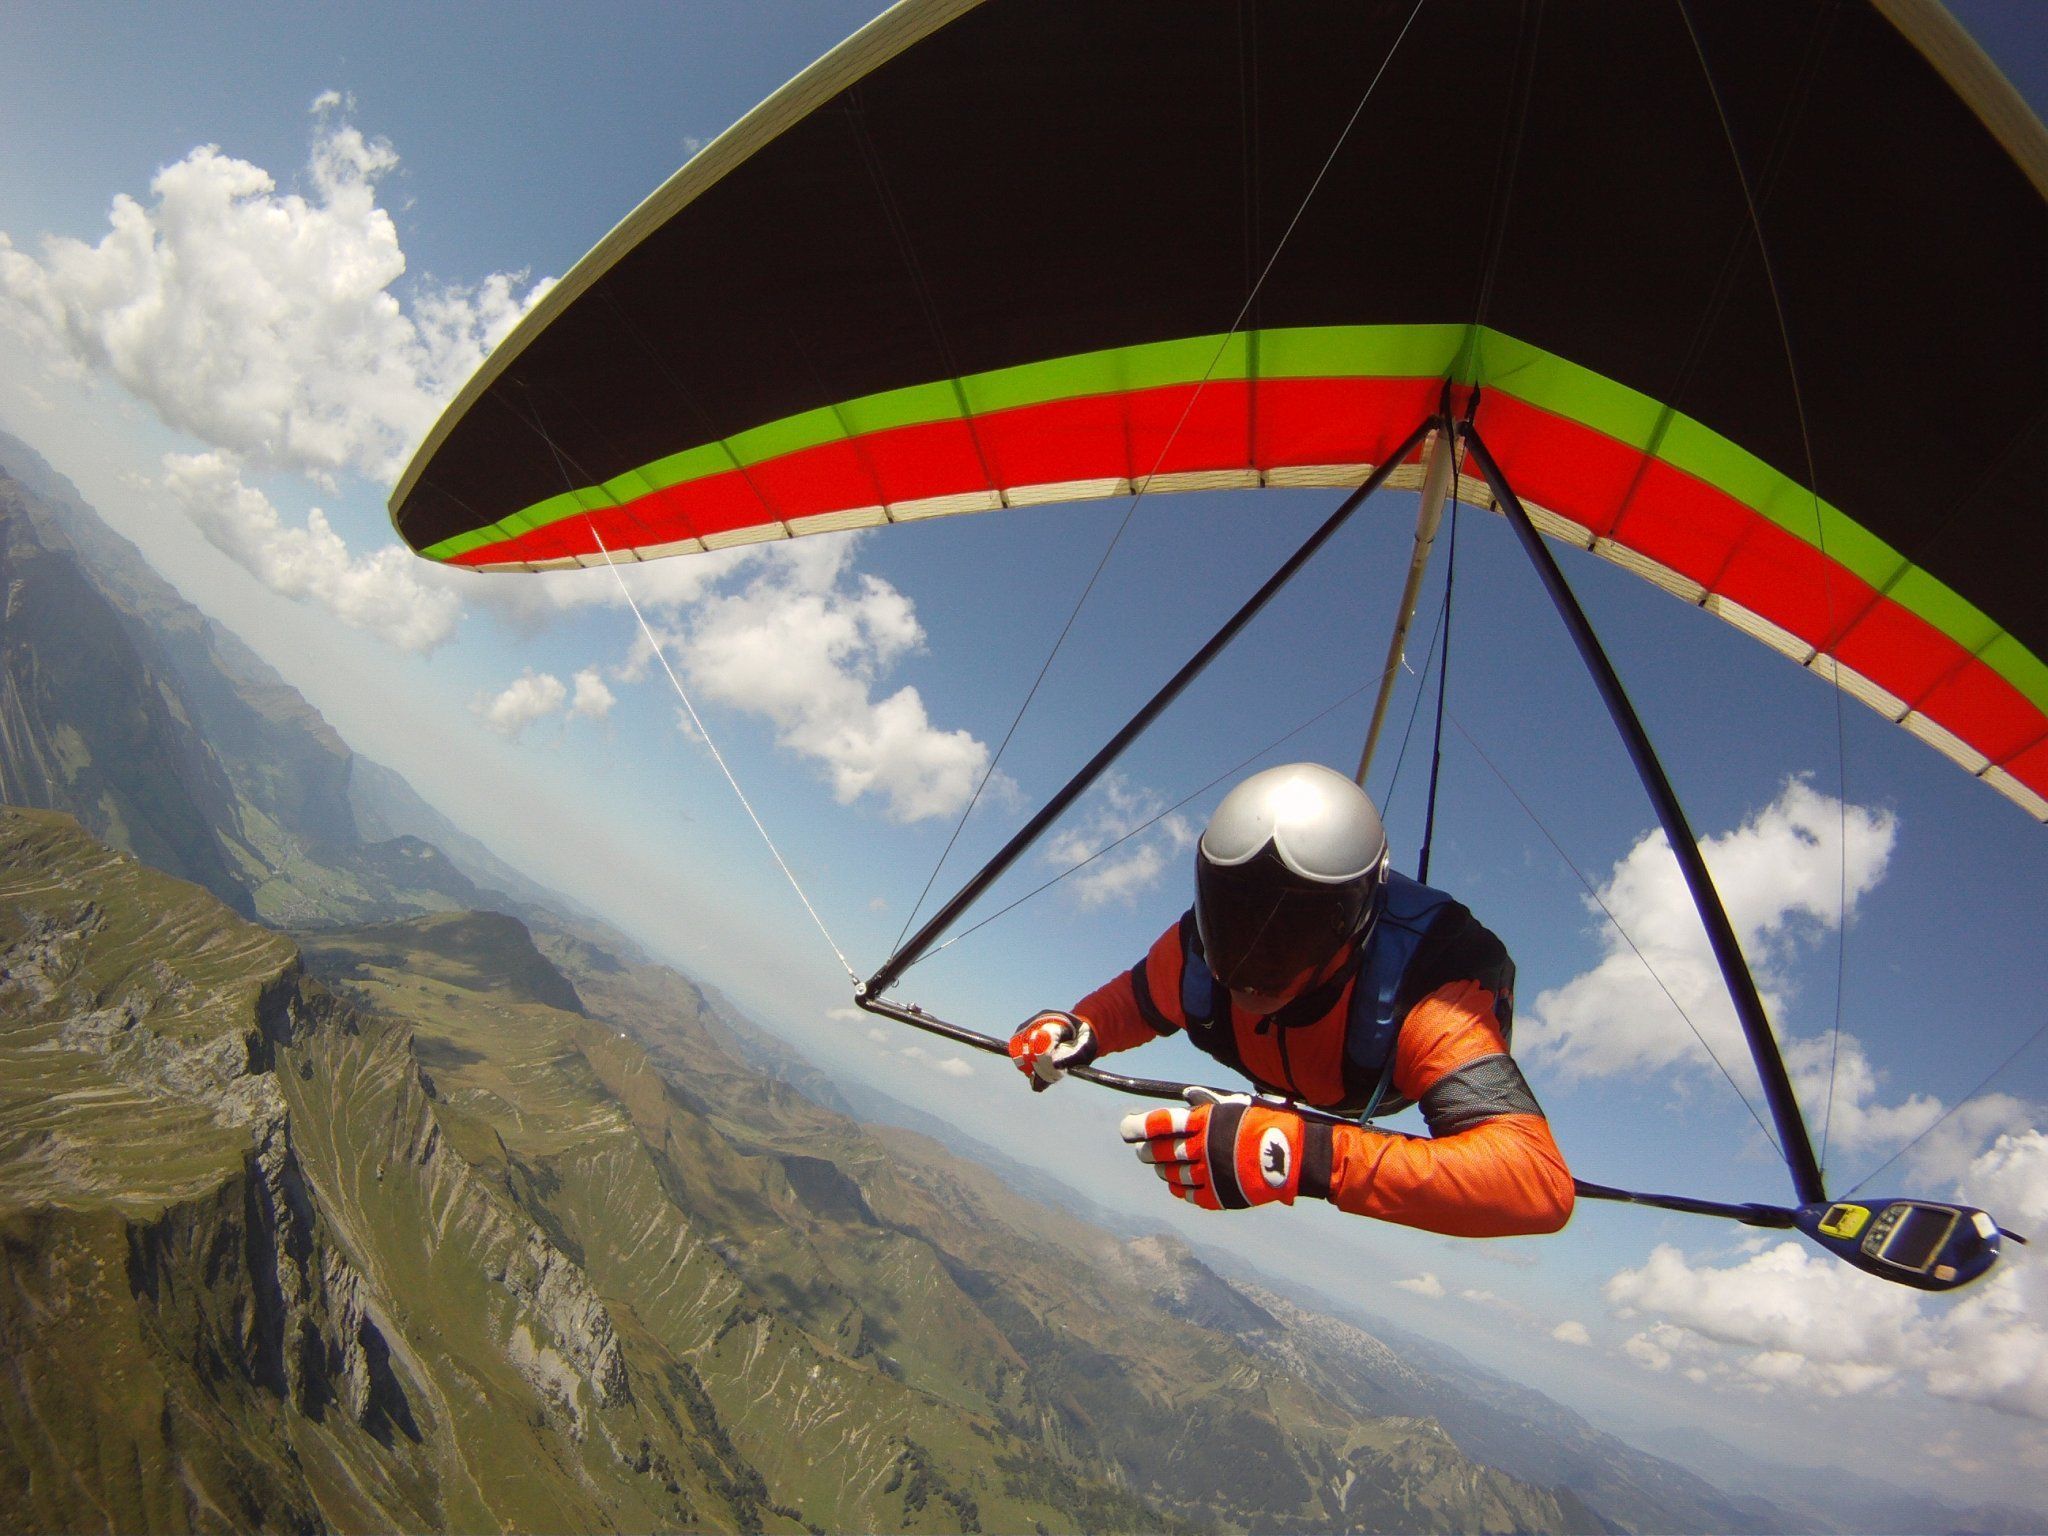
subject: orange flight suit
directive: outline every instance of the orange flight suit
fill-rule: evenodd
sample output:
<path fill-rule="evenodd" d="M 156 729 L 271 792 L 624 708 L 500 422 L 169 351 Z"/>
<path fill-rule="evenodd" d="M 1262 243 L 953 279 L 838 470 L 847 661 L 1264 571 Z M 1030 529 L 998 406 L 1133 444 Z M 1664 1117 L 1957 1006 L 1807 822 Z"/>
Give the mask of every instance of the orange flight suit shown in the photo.
<path fill-rule="evenodd" d="M 1309 1121 L 1304 1141 L 1301 1192 L 1325 1197 L 1347 1212 L 1452 1235 L 1474 1237 L 1548 1233 L 1564 1226 L 1575 1204 L 1572 1177 L 1538 1105 L 1509 1053 L 1505 1023 L 1511 1020 L 1513 967 L 1499 941 L 1458 904 L 1448 903 L 1408 967 L 1383 1113 L 1410 1101 L 1420 1106 L 1431 1131 L 1429 1138 Z M 1214 1018 L 1190 1022 L 1182 1003 L 1183 967 L 1203 964 L 1191 915 L 1155 941 L 1144 961 L 1084 998 L 1072 1011 L 1092 1025 L 1102 1055 L 1186 1029 L 1193 1043 L 1252 1079 L 1264 1091 L 1321 1107 L 1360 1111 L 1359 1084 L 1344 1061 L 1357 964 L 1266 1019 L 1232 1009 L 1226 991 L 1214 987 Z"/>

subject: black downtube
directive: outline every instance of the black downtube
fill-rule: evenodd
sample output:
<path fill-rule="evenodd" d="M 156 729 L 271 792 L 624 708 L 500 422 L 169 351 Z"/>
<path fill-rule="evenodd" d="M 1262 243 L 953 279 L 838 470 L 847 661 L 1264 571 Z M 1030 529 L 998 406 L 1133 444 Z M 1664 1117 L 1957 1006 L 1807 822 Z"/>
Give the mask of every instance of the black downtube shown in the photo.
<path fill-rule="evenodd" d="M 1351 516 L 1419 446 L 1430 430 L 1442 424 L 1435 415 L 1425 418 L 1399 447 L 1395 448 L 1264 584 L 1061 790 L 908 941 L 889 958 L 860 989 L 861 996 L 878 998 L 1046 831 L 1181 693 Z"/>
<path fill-rule="evenodd" d="M 1452 505 L 1439 663 L 1439 687 L 1434 728 L 1431 766 L 1424 829 L 1419 852 L 1416 879 L 1420 884 L 1428 884 L 1439 788 L 1452 626 L 1452 603 L 1455 575 L 1456 541 L 1459 504 L 1455 498 Z"/>
<path fill-rule="evenodd" d="M 1753 979 L 1688 822 L 1648 738 L 1603 648 L 1537 530 L 1473 425 L 1464 422 L 1460 428 L 1466 444 L 1574 640 L 1656 810 L 1702 920 L 1756 1066 L 1798 1197 L 1804 1205 L 1826 1201 L 1824 1182 L 1796 1098 Z"/>

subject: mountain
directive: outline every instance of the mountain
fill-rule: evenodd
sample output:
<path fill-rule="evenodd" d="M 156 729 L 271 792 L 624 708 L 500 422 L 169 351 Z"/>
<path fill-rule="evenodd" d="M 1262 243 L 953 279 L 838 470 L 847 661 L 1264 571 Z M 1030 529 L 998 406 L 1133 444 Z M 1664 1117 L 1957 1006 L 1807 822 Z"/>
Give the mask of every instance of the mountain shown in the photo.
<path fill-rule="evenodd" d="M 858 1337 L 808 1328 L 750 1250 L 779 1245 L 804 1208 L 776 1161 L 745 1157 L 674 1102 L 639 1052 L 587 1018 L 550 1005 L 568 984 L 527 945 L 522 984 L 471 990 L 467 962 L 513 941 L 501 924 L 429 919 L 403 971 L 388 929 L 351 962 L 391 998 L 403 993 L 438 1032 L 352 1002 L 310 979 L 290 939 L 242 921 L 211 897 L 103 848 L 60 815 L 0 812 L 0 1128 L 1 1336 L 10 1391 L 0 1395 L 0 1523 L 9 1528 L 484 1528 L 951 1529 L 1158 1524 L 1124 1493 L 1072 1472 L 999 1419 L 906 1384 L 861 1355 Z"/>
<path fill-rule="evenodd" d="M 30 448 L 0 432 L 0 802 L 68 811 L 97 836 L 206 888 L 242 914 L 280 923 L 355 923 L 428 911 L 517 906 L 549 897 L 427 808 L 397 774 L 359 759 L 322 716 L 246 645 L 187 603 Z M 581 916 L 558 896 L 545 904 Z"/>
<path fill-rule="evenodd" d="M 512 917 L 443 914 L 309 936 L 308 948 L 93 840 L 66 816 L 0 811 L 0 1327 L 10 1391 L 0 1395 L 0 1522 L 11 1528 L 293 1526 L 921 1529 L 1600 1530 L 1583 1506 L 1475 1464 L 1428 1420 L 1355 1416 L 1230 1331 L 1258 1321 L 1241 1306 L 1191 1308 L 1162 1278 L 1190 1260 L 1158 1238 L 1136 1247 L 1009 1193 L 1001 1179 L 908 1132 L 871 1133 L 748 1069 L 674 974 L 617 960 L 567 973 L 553 965 Z"/>
<path fill-rule="evenodd" d="M 968 1160 L 924 1135 L 884 1125 L 858 1125 L 781 1082 L 764 1083 L 731 1031 L 720 1000 L 662 968 L 626 965 L 590 973 L 564 963 L 587 1007 L 645 1048 L 656 1067 L 727 1136 L 777 1157 L 811 1209 L 894 1231 L 888 1243 L 840 1241 L 823 1250 L 833 1266 L 832 1285 L 862 1308 L 866 1328 L 911 1381 L 938 1370 L 952 1395 L 971 1388 L 997 1407 L 1006 1402 L 1002 1376 L 962 1366 L 981 1350 L 937 1347 L 939 1339 L 997 1332 L 1023 1370 L 1020 1395 L 1064 1436 L 1083 1430 L 1129 1488 L 1189 1519 L 1213 1517 L 1259 1529 L 1340 1529 L 1358 1526 L 1605 1529 L 1573 1499 L 1518 1485 L 1474 1464 L 1435 1426 L 1408 1415 L 1383 1419 L 1307 1389 L 1245 1322 L 1262 1314 L 1169 1237 L 1129 1239 L 1075 1216 L 1070 1193 L 1054 1185 L 1043 1200 L 1017 1190 L 1007 1168 Z M 935 1256 L 949 1281 L 905 1296 L 894 1273 Z M 1162 1275 L 1204 1275 L 1212 1305 L 1192 1309 Z M 1200 1402 L 1193 1414 L 1157 1389 L 1176 1380 Z M 866 1279 L 852 1253 L 870 1244 L 878 1267 Z"/>
<path fill-rule="evenodd" d="M 233 819 L 234 791 L 170 681 L 159 653 L 122 624 L 65 543 L 37 526 L 28 494 L 18 482 L 0 477 L 0 720 L 0 801 L 72 809 L 89 826 L 157 866 L 190 878 L 245 914 L 254 914 L 245 876 L 249 851 L 221 835 Z"/>
<path fill-rule="evenodd" d="M 1456 1351 L 1358 1312 L 1350 1321 L 1329 1311 L 1353 1312 L 1318 1296 L 1305 1306 L 1253 1282 L 1242 1287 L 1288 1326 L 1297 1346 L 1305 1344 L 1298 1366 L 1361 1411 L 1402 1412 L 1433 1417 L 1468 1455 L 1520 1478 L 1568 1490 L 1614 1528 L 1632 1531 L 1696 1530 L 1735 1533 L 1789 1532 L 1813 1527 L 1761 1499 L 1735 1499 L 1677 1463 L 1646 1453 L 1599 1429 L 1540 1392 L 1475 1365 Z"/>
<path fill-rule="evenodd" d="M 527 919 L 603 929 L 608 943 L 640 953 L 598 916 L 567 897 L 526 877 L 432 807 L 400 773 L 353 752 L 346 790 L 358 836 L 368 842 L 415 840 L 437 848 L 495 907 Z"/>
<path fill-rule="evenodd" d="M 2048 1512 L 1999 1504 L 1965 1504 L 1917 1493 L 1868 1475 L 1849 1478 L 1830 1468 L 1788 1464 L 1741 1449 L 1716 1436 L 1695 1430 L 1643 1429 L 1638 1436 L 1643 1445 L 1728 1486 L 1741 1487 L 1793 1513 L 1804 1528 L 1853 1536 L 1898 1536 L 1937 1531 L 1956 1536 L 2023 1536 L 2048 1530 Z"/>

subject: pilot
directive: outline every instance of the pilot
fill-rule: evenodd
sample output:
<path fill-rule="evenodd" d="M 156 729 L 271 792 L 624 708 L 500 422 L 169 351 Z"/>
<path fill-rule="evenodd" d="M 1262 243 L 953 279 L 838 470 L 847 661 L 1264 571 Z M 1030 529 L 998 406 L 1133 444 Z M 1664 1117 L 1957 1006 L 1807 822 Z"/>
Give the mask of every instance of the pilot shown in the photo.
<path fill-rule="evenodd" d="M 1132 967 L 1067 1010 L 1038 1013 L 1013 1034 L 1008 1053 L 1038 1091 L 1099 1057 L 1183 1031 L 1194 1044 L 1281 1104 L 1235 1095 L 1128 1115 L 1121 1132 L 1176 1196 L 1207 1209 L 1235 1209 L 1312 1195 L 1348 1212 L 1452 1235 L 1479 1237 L 1555 1232 L 1573 1211 L 1574 1183 L 1541 1109 L 1509 1052 L 1515 967 L 1501 941 L 1452 898 L 1390 870 L 1385 828 L 1369 797 L 1346 776 L 1307 762 L 1262 771 L 1236 786 L 1221 802 L 1197 845 L 1195 905 Z M 1303 1104 L 1369 1119 L 1419 1104 L 1431 1135 L 1425 1138 L 1303 1117 L 1287 1104 Z"/>

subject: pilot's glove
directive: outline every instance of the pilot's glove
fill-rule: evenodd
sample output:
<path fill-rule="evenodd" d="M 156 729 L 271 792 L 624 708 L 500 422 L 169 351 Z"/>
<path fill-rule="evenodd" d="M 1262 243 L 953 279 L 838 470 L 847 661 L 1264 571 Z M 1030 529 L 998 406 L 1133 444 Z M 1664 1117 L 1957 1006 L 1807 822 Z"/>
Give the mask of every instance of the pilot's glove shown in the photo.
<path fill-rule="evenodd" d="M 1239 1209 L 1275 1201 L 1293 1204 L 1300 1187 L 1306 1124 L 1299 1115 L 1240 1095 L 1221 1096 L 1190 1089 L 1191 1107 L 1162 1108 L 1130 1114 L 1121 1123 L 1121 1136 L 1136 1147 L 1139 1160 L 1152 1164 L 1174 1195 L 1206 1209 Z"/>
<path fill-rule="evenodd" d="M 1091 1063 L 1100 1050 L 1091 1024 L 1072 1013 L 1051 1010 L 1040 1012 L 1020 1026 L 1008 1043 L 1008 1053 L 1019 1069 L 1030 1078 L 1033 1091 L 1043 1091 L 1071 1069 Z"/>

